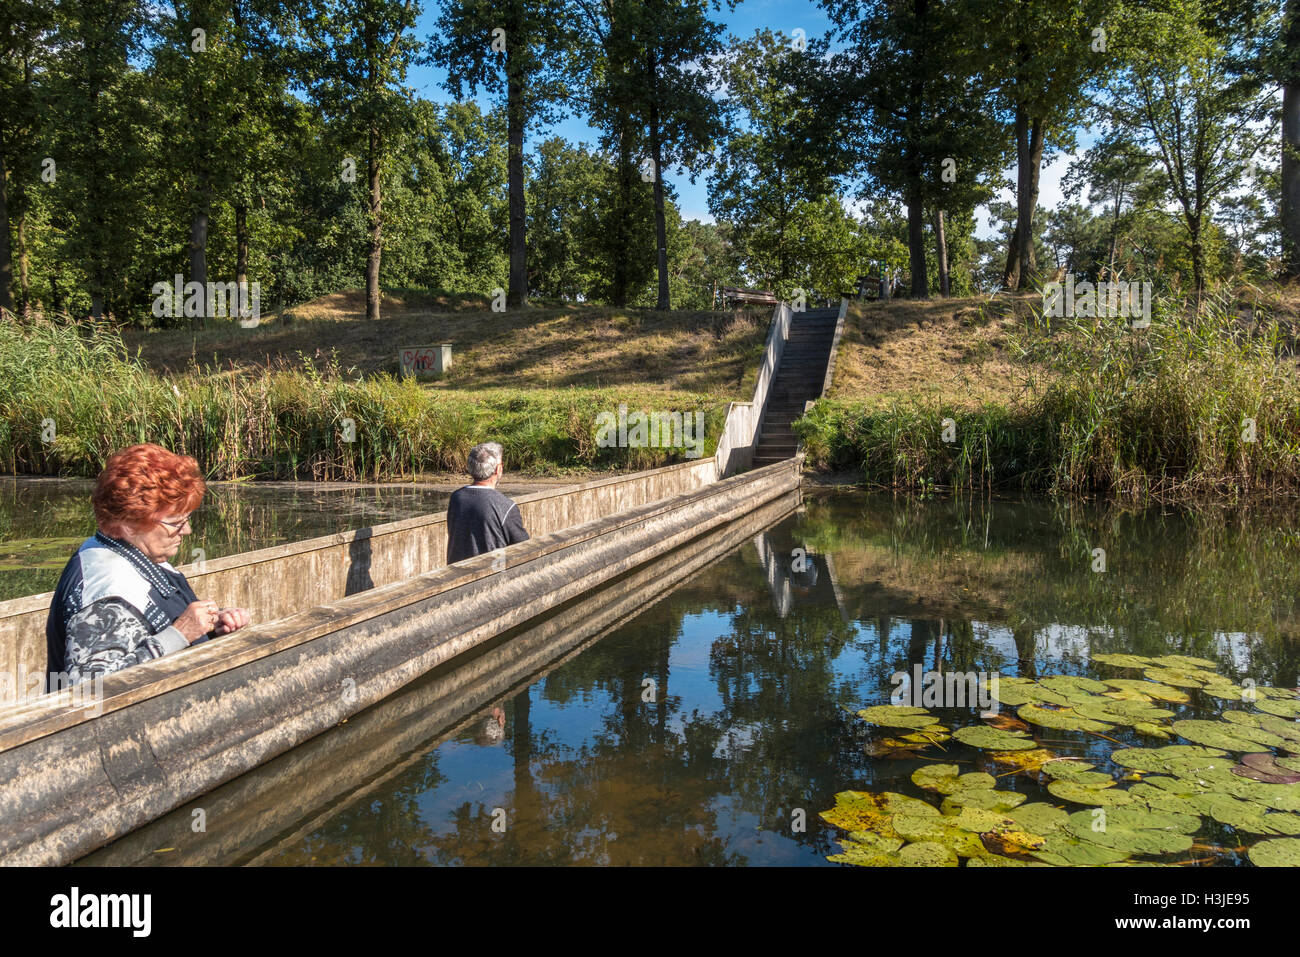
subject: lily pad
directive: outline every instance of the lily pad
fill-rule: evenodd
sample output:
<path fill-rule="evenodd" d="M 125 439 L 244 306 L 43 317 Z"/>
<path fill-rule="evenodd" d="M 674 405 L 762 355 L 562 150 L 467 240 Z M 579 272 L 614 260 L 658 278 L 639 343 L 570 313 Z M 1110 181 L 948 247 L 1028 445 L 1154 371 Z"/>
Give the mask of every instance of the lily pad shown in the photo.
<path fill-rule="evenodd" d="M 1033 749 L 1037 746 L 1034 739 L 1023 734 L 979 725 L 957 729 L 952 736 L 958 741 L 973 747 L 987 750 L 1008 751 Z"/>
<path fill-rule="evenodd" d="M 1166 771 L 1175 766 L 1195 766 L 1234 763 L 1226 751 L 1194 745 L 1171 745 L 1160 748 L 1130 748 L 1115 750 L 1111 755 L 1111 760 L 1121 766 L 1143 771 Z"/>
<path fill-rule="evenodd" d="M 1102 787 L 1090 787 L 1076 783 L 1068 779 L 1052 780 L 1048 785 L 1048 792 L 1061 799 L 1081 804 L 1109 807 L 1119 807 L 1134 803 L 1135 799 L 1124 790 Z"/>
<path fill-rule="evenodd" d="M 1053 710 L 1033 704 L 1026 704 L 1017 710 L 1018 716 L 1025 721 L 1045 727 L 1064 730 L 1104 732 L 1112 729 L 1112 725 L 1080 716 L 1070 708 Z"/>
<path fill-rule="evenodd" d="M 1055 753 L 1043 748 L 1036 748 L 1032 750 L 992 752 L 987 756 L 996 766 L 1013 769 L 1011 773 L 1032 773 L 1036 775 L 1045 764 L 1059 759 Z"/>
<path fill-rule="evenodd" d="M 836 794 L 836 806 L 819 814 L 826 821 L 847 831 L 869 831 L 890 838 L 897 838 L 890 824 L 890 818 L 901 811 L 916 815 L 929 815 L 938 816 L 939 811 L 927 802 L 904 795 L 891 792 L 880 793 L 845 791 Z"/>
<path fill-rule="evenodd" d="M 996 781 L 990 774 L 979 772 L 961 774 L 957 764 L 933 764 L 920 767 L 911 776 L 911 780 L 919 787 L 946 795 L 969 789 L 993 789 L 996 785 Z"/>
<path fill-rule="evenodd" d="M 1147 656 L 1122 653 L 1114 654 L 1092 654 L 1091 661 L 1124 668 L 1136 668 L 1141 669 L 1153 666 L 1156 660 Z"/>
<path fill-rule="evenodd" d="M 916 867 L 958 867 L 958 857 L 951 849 L 941 844 L 933 842 L 918 842 L 905 845 L 898 853 L 900 861 L 903 866 Z"/>
<path fill-rule="evenodd" d="M 1300 839 L 1292 838 L 1282 838 L 1259 842 L 1248 851 L 1248 857 L 1257 867 L 1300 867 Z"/>
<path fill-rule="evenodd" d="M 1143 809 L 1116 807 L 1107 810 L 1102 818 L 1091 811 L 1082 811 L 1071 814 L 1066 830 L 1079 840 L 1135 855 L 1171 854 L 1188 850 L 1193 844 L 1192 834 L 1201 827 L 1200 817 L 1172 812 L 1155 812 Z"/>
<path fill-rule="evenodd" d="M 1208 676 L 1204 672 L 1198 673 L 1157 668 L 1150 668 L 1145 671 L 1146 676 L 1154 681 L 1177 687 L 1199 689 L 1206 685 Z"/>
<path fill-rule="evenodd" d="M 1043 802 L 1026 803 L 1005 813 L 1006 817 L 1014 822 L 1024 831 L 1035 834 L 1049 835 L 1064 829 L 1069 816 L 1065 811 Z"/>
<path fill-rule="evenodd" d="M 1191 699 L 1186 692 L 1174 687 L 1156 682 L 1137 679 L 1109 679 L 1104 683 L 1113 688 L 1123 691 L 1132 691 L 1157 700 L 1180 704 L 1188 703 Z"/>
<path fill-rule="evenodd" d="M 1040 679 L 1038 683 L 1040 687 L 1068 695 L 1082 691 L 1084 694 L 1104 692 L 1109 688 L 1104 682 L 1085 677 L 1068 675 L 1060 675 Z"/>
<path fill-rule="evenodd" d="M 871 724 L 883 727 L 919 729 L 937 724 L 935 719 L 925 708 L 910 706 L 884 705 L 876 705 L 857 712 L 858 716 Z"/>
<path fill-rule="evenodd" d="M 1257 709 L 1266 713 L 1284 718 L 1300 718 L 1300 700 L 1257 697 L 1253 703 Z"/>
<path fill-rule="evenodd" d="M 1278 748 L 1284 744 L 1284 739 L 1258 728 L 1226 722 L 1188 719 L 1174 722 L 1171 728 L 1175 733 L 1188 740 L 1204 745 L 1231 751 L 1250 752 L 1257 751 L 1259 745 Z"/>
<path fill-rule="evenodd" d="M 1181 670 L 1189 668 L 1194 669 L 1207 669 L 1212 672 L 1216 672 L 1219 667 L 1218 663 L 1207 659 L 1176 654 L 1169 654 L 1152 659 L 1153 663 L 1161 667 L 1169 667 Z"/>
<path fill-rule="evenodd" d="M 1027 795 L 1018 792 L 987 789 L 969 789 L 957 792 L 945 798 L 941 805 L 941 809 L 944 814 L 956 814 L 960 808 L 969 807 L 994 811 L 1010 811 L 1027 800 Z"/>
<path fill-rule="evenodd" d="M 1033 855 L 1040 860 L 1058 866 L 1100 866 L 1124 860 L 1129 857 L 1128 852 L 1089 842 L 1078 841 L 1064 831 L 1063 833 L 1048 836 L 1042 848 Z"/>

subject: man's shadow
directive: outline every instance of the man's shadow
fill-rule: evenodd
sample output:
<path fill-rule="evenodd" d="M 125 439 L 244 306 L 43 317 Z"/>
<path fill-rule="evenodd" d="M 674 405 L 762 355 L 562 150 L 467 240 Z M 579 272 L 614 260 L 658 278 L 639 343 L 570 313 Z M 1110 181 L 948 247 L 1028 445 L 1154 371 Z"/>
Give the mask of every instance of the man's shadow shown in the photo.
<path fill-rule="evenodd" d="M 349 545 L 349 567 L 345 590 L 345 596 L 368 590 L 375 586 L 370 573 L 371 569 L 372 551 L 371 545 L 372 529 L 368 527 L 358 530 L 353 540 Z"/>

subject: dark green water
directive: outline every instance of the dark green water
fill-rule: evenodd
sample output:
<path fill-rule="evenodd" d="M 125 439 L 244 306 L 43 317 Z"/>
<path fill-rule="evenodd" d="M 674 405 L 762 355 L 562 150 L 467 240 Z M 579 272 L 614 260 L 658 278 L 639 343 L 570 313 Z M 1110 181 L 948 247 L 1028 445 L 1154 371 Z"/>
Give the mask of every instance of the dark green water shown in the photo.
<path fill-rule="evenodd" d="M 1117 675 L 1089 658 L 1100 652 L 1177 653 L 1213 659 L 1225 675 L 1295 688 L 1300 660 L 1300 539 L 1294 514 L 1152 511 L 1129 513 L 1039 502 L 906 502 L 854 492 L 809 496 L 803 508 L 672 587 L 645 586 L 639 614 L 574 649 L 558 646 L 550 663 L 495 692 L 435 691 L 457 684 L 457 669 L 445 669 L 333 731 L 87 859 L 86 863 L 455 864 L 632 864 L 825 865 L 838 832 L 816 816 L 846 788 L 923 795 L 908 778 L 918 766 L 941 759 L 969 770 L 991 769 L 984 754 L 953 741 L 926 757 L 871 758 L 863 746 L 882 737 L 853 712 L 890 699 L 893 673 L 923 667 L 1017 675 Z M 1231 866 L 1245 860 L 1238 847 L 1259 840 L 1211 822 L 1183 861 Z M 1118 772 L 1106 759 L 1115 744 L 1081 733 L 1034 729 L 1044 746 Z M 240 819 L 217 848 L 189 825 L 200 806 L 217 834 L 223 815 Z M 1213 717 L 1223 705 L 1196 692 L 1178 717 Z M 998 784 L 1059 804 L 1035 780 L 1008 776 Z M 940 710 L 950 727 L 977 722 L 976 708 Z M 1114 732 L 1123 745 L 1160 745 L 1122 728 Z M 315 789 L 299 809 L 284 810 L 293 795 Z M 526 642 L 494 650 L 504 662 Z M 1105 550 L 1105 571 L 1095 571 L 1097 547 Z"/>
<path fill-rule="evenodd" d="M 408 485 L 362 486 L 278 483 L 212 483 L 202 504 L 192 517 L 193 532 L 172 564 L 185 564 L 199 559 L 194 550 L 201 549 L 209 560 L 232 554 L 398 520 L 445 509 L 449 488 Z M 0 601 L 53 590 L 68 558 L 96 529 L 89 501 L 92 481 L 0 478 Z M 530 486 L 502 483 L 502 490 L 512 495 L 531 490 Z"/>

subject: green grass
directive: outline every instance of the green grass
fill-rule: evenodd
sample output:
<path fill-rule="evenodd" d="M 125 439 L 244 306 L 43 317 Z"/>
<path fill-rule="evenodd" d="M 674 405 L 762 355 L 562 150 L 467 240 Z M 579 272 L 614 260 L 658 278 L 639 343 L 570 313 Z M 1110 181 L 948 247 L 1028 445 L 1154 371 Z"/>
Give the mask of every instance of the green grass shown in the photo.
<path fill-rule="evenodd" d="M 195 457 L 209 478 L 293 478 L 354 481 L 404 478 L 431 471 L 461 471 L 469 449 L 479 441 L 496 440 L 504 444 L 509 468 L 531 474 L 561 474 L 593 470 L 644 469 L 686 459 L 684 449 L 597 447 L 596 416 L 625 402 L 631 409 L 705 412 L 706 439 L 703 455 L 713 454 L 727 403 L 715 395 L 645 386 L 436 390 L 382 373 L 367 377 L 341 372 L 336 363 L 278 363 L 272 368 L 159 375 L 128 354 L 119 337 L 108 329 L 41 322 L 25 327 L 0 325 L 0 466 L 14 473 L 94 476 L 113 450 L 146 440 Z"/>

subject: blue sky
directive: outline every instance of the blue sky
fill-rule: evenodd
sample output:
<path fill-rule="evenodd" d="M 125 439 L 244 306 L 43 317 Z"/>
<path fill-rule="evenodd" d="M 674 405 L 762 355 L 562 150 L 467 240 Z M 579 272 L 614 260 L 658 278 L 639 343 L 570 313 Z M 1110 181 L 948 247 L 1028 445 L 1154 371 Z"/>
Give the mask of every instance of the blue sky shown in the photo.
<path fill-rule="evenodd" d="M 824 36 L 833 26 L 819 5 L 806 0 L 743 0 L 734 10 L 723 9 L 713 14 L 714 19 L 722 23 L 728 34 L 743 39 L 764 28 L 792 36 L 794 29 L 803 29 L 809 38 Z M 704 174 L 693 185 L 686 174 L 665 169 L 665 180 L 676 190 L 683 219 L 711 222 Z M 552 127 L 532 130 L 527 145 L 530 149 L 542 139 L 557 135 L 575 143 L 596 144 L 598 133 L 580 117 L 568 119 Z M 446 75 L 444 70 L 426 66 L 414 66 L 407 80 L 419 96 L 437 102 L 446 102 L 452 97 L 441 85 Z M 1040 185 L 1040 205 L 1051 209 L 1062 201 L 1060 182 L 1073 156 L 1064 156 L 1043 167 Z M 417 27 L 417 37 L 426 38 L 433 32 L 442 5 L 435 0 L 424 0 L 424 9 Z M 984 239 L 996 233 L 988 226 L 985 211 L 977 212 L 977 235 Z M 485 108 L 491 103 L 487 97 L 481 96 L 476 99 Z M 1000 198 L 1009 202 L 1013 196 L 1008 189 Z M 1081 138 L 1086 146 L 1091 138 L 1085 136 Z M 1007 174 L 1014 180 L 1014 169 Z"/>

